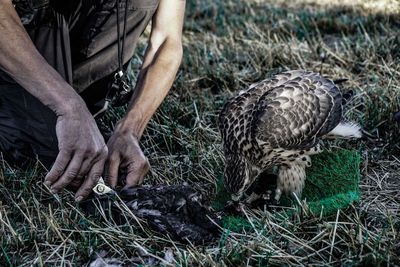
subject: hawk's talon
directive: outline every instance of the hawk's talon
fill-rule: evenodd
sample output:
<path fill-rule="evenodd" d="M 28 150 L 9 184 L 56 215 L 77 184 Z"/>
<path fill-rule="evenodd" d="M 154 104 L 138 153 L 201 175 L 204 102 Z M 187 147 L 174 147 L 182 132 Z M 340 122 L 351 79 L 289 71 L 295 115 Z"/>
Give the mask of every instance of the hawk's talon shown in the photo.
<path fill-rule="evenodd" d="M 243 209 L 247 208 L 249 207 L 247 203 L 239 201 L 229 200 L 231 201 L 227 201 L 224 207 L 224 212 L 228 214 L 229 215 L 235 216 L 239 216 L 244 217 Z"/>

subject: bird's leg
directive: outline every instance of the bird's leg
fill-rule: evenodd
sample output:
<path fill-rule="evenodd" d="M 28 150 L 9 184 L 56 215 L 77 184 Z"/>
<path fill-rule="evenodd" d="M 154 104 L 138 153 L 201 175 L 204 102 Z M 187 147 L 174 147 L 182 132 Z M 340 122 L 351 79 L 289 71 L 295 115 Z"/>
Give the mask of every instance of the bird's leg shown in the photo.
<path fill-rule="evenodd" d="M 275 199 L 278 203 L 283 193 L 288 194 L 295 192 L 297 196 L 301 197 L 302 190 L 304 186 L 306 176 L 305 171 L 305 167 L 311 164 L 307 155 L 304 161 L 302 159 L 298 162 L 293 164 L 280 166 L 278 175 L 277 184 L 277 188 L 275 192 Z"/>
<path fill-rule="evenodd" d="M 273 205 L 279 204 L 279 202 L 283 192 L 284 192 L 285 182 L 287 179 L 287 172 L 284 170 L 289 169 L 285 166 L 281 166 L 279 169 L 277 180 L 277 187 L 275 191 L 275 195 L 273 201 Z"/>

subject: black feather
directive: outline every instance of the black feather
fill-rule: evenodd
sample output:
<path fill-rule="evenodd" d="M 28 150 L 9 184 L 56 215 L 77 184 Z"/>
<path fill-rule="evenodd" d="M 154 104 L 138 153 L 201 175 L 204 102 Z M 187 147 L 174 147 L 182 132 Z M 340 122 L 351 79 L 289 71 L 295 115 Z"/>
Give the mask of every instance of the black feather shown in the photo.
<path fill-rule="evenodd" d="M 396 114 L 395 112 L 394 118 L 397 122 L 399 127 L 400 127 L 400 112 L 399 110 Z"/>
<path fill-rule="evenodd" d="M 350 79 L 344 78 L 340 78 L 342 79 L 337 79 L 333 80 L 334 85 L 335 84 L 339 84 L 347 81 Z"/>

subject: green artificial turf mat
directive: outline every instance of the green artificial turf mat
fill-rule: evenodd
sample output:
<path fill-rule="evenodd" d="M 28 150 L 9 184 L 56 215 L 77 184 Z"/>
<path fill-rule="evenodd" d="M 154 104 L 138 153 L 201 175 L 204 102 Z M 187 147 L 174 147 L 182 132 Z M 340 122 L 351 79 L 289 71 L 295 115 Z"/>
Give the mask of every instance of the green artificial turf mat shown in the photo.
<path fill-rule="evenodd" d="M 324 152 L 320 154 L 312 156 L 312 166 L 306 169 L 307 178 L 303 192 L 302 199 L 307 201 L 310 208 L 313 212 L 320 213 L 322 208 L 324 215 L 330 215 L 336 213 L 337 209 L 345 210 L 355 201 L 359 201 L 359 175 L 360 155 L 355 151 L 343 150 L 339 150 L 334 152 Z M 281 201 L 283 205 L 292 205 L 293 201 L 291 198 L 284 196 Z"/>
<path fill-rule="evenodd" d="M 359 200 L 359 174 L 360 156 L 356 151 L 342 150 L 331 152 L 325 151 L 317 155 L 312 155 L 312 166 L 306 169 L 306 173 L 307 177 L 301 200 L 306 200 L 310 210 L 318 214 L 322 211 L 324 216 L 328 216 L 336 213 L 337 209 L 345 210 L 354 202 Z M 222 210 L 226 201 L 230 199 L 230 195 L 224 188 L 222 178 L 218 183 L 218 190 L 214 202 L 210 205 L 217 210 Z M 294 199 L 284 196 L 280 199 L 283 206 L 291 206 L 296 205 Z M 224 221 L 231 224 L 233 219 Z M 272 191 L 275 185 L 272 185 Z"/>

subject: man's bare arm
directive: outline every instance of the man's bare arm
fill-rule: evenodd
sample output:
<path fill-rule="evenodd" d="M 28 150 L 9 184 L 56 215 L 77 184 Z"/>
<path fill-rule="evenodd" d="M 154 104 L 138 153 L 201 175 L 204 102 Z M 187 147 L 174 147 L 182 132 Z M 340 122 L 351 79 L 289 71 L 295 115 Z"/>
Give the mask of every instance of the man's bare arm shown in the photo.
<path fill-rule="evenodd" d="M 162 0 L 152 23 L 152 30 L 148 47 L 144 59 L 143 65 L 137 81 L 135 92 L 126 114 L 124 127 L 132 132 L 139 140 L 145 127 L 152 116 L 165 97 L 171 87 L 182 58 L 182 43 L 181 45 L 183 19 L 184 15 L 185 1 L 179 0 Z"/>
<path fill-rule="evenodd" d="M 148 122 L 167 94 L 171 87 L 180 64 L 182 57 L 182 30 L 184 15 L 185 1 L 181 0 L 161 0 L 157 11 L 152 22 L 152 30 L 149 42 L 133 96 L 125 117 L 118 122 L 115 128 L 114 133 L 108 144 L 109 151 L 108 168 L 107 174 L 110 185 L 114 187 L 117 183 L 118 169 L 126 166 L 128 173 L 126 180 L 128 186 L 140 184 L 149 168 L 147 161 L 139 147 L 138 142 Z"/>
<path fill-rule="evenodd" d="M 84 105 L 83 101 L 72 88 L 45 60 L 36 49 L 24 28 L 10 0 L 0 0 L 0 68 L 10 75 L 13 79 L 52 110 L 58 115 L 65 114 L 71 109 Z"/>
<path fill-rule="evenodd" d="M 59 153 L 52 168 L 46 177 L 46 182 L 51 188 L 53 192 L 58 192 L 71 183 L 74 179 L 84 177 L 87 173 L 87 177 L 76 194 L 77 200 L 86 197 L 97 182 L 102 172 L 107 154 L 107 148 L 94 120 L 86 107 L 85 103 L 69 84 L 54 70 L 38 52 L 24 28 L 10 0 L 0 0 L 0 68 L 7 73 L 17 82 L 29 92 L 56 113 L 57 117 L 56 131 L 58 140 Z"/>

